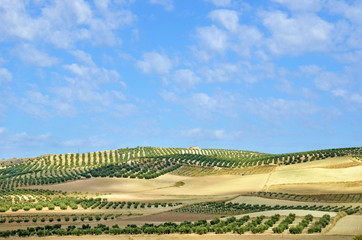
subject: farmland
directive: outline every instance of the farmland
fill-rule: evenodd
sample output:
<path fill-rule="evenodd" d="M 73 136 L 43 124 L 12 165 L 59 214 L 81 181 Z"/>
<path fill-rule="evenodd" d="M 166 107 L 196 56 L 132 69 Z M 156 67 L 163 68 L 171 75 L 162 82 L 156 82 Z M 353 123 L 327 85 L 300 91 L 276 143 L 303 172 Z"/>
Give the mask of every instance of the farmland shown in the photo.
<path fill-rule="evenodd" d="M 332 149 L 286 154 L 270 154 L 247 151 L 216 149 L 194 149 L 137 147 L 90 153 L 72 153 L 40 156 L 35 158 L 0 161 L 0 236 L 16 238 L 28 236 L 39 237 L 47 236 L 86 235 L 103 235 L 111 238 L 112 235 L 137 235 L 137 239 L 145 235 L 162 234 L 170 234 L 177 239 L 178 234 L 187 234 L 190 238 L 205 235 L 222 234 L 231 238 L 238 235 L 255 236 L 250 239 L 273 239 L 273 235 L 293 236 L 297 234 L 311 234 L 321 239 L 336 236 L 361 234 L 361 228 L 358 224 L 362 211 L 362 148 L 348 148 Z M 342 229 L 348 225 L 349 231 Z"/>

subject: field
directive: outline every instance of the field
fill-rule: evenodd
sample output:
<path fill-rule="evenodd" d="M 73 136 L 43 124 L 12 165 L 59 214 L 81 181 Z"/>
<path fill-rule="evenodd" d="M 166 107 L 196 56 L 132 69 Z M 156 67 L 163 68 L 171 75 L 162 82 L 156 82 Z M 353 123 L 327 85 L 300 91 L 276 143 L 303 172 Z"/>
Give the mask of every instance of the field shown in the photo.
<path fill-rule="evenodd" d="M 241 235 L 235 234 L 224 234 L 221 236 L 216 234 L 213 235 L 209 234 L 205 235 L 191 234 L 186 235 L 184 234 L 169 234 L 167 235 L 134 235 L 130 236 L 124 235 L 112 236 L 106 235 L 102 235 L 102 239 L 109 240 L 218 240 L 222 237 L 222 239 L 239 240 Z M 242 239 L 249 240 L 253 240 L 257 239 L 264 240 L 279 240 L 281 236 L 269 235 L 255 236 L 257 235 L 248 235 L 244 234 Z M 351 240 L 351 237 L 347 235 L 341 236 L 322 235 L 318 236 L 318 240 Z M 69 240 L 75 239 L 82 240 L 99 240 L 99 236 L 78 236 L 77 237 L 71 236 L 62 236 L 62 239 Z M 311 240 L 310 235 L 298 235 L 297 237 L 292 235 L 283 235 L 281 239 L 298 240 Z M 59 236 L 52 236 L 48 237 L 42 237 L 42 239 L 47 240 L 59 240 Z M 40 238 L 34 237 L 27 237 L 26 239 L 33 240 Z M 20 239 L 11 237 L 7 239 Z"/>
<path fill-rule="evenodd" d="M 212 149 L 184 149 L 139 147 L 132 149 L 121 149 L 94 153 L 74 154 L 46 155 L 34 158 L 2 162 L 0 172 L 0 237 L 18 238 L 23 237 L 51 239 L 57 236 L 83 238 L 100 234 L 105 239 L 180 239 L 219 239 L 221 233 L 224 239 L 236 239 L 242 234 L 244 239 L 277 239 L 281 236 L 287 239 L 310 239 L 310 234 L 315 239 L 351 239 L 352 235 L 361 234 L 362 210 L 362 179 L 361 148 L 334 149 L 277 155 L 244 151 Z"/>

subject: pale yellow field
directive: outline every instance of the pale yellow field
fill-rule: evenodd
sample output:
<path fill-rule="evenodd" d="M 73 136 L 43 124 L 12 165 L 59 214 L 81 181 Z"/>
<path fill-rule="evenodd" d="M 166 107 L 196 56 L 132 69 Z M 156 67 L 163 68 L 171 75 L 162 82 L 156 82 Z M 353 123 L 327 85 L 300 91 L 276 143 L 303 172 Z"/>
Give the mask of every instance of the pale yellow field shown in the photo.
<path fill-rule="evenodd" d="M 264 189 L 265 191 L 276 192 L 281 192 L 299 194 L 323 194 L 332 193 L 336 194 L 351 193 L 361 193 L 362 189 L 362 180 L 357 182 L 331 182 L 313 183 L 309 183 L 299 184 L 301 183 L 293 184 L 282 184 L 269 186 Z"/>
<path fill-rule="evenodd" d="M 141 179 L 128 179 L 106 178 L 95 178 L 45 186 L 40 186 L 40 188 L 55 190 L 69 191 L 71 192 L 76 191 L 92 193 L 113 193 L 110 195 L 101 196 L 113 199 L 127 199 L 144 200 L 161 199 L 173 199 L 176 195 L 178 200 L 184 196 L 207 196 L 211 195 L 226 196 L 236 195 L 251 191 L 260 191 L 263 187 L 269 175 L 263 174 L 246 176 L 232 175 L 215 176 L 195 177 L 186 177 L 167 174 L 154 179 L 149 180 Z M 183 186 L 175 187 L 175 183 L 181 181 L 185 183 Z"/>
<path fill-rule="evenodd" d="M 308 168 L 299 168 L 284 166 L 278 168 L 272 173 L 267 185 L 286 184 L 295 183 L 332 182 L 347 182 L 362 181 L 362 166 L 357 166 L 346 168 L 318 168 L 314 167 Z"/>
<path fill-rule="evenodd" d="M 260 191 L 263 187 L 267 179 L 269 174 L 261 174 L 257 175 L 251 175 L 247 176 L 233 175 L 211 176 L 186 178 L 181 180 L 186 184 L 182 187 L 171 189 L 160 189 L 149 191 L 150 193 L 164 195 L 164 194 L 177 195 L 227 195 L 238 194 L 253 191 Z"/>
<path fill-rule="evenodd" d="M 178 180 L 178 176 L 173 176 L 173 178 L 160 177 L 156 179 L 147 180 L 145 179 L 135 179 L 113 178 L 93 178 L 82 180 L 78 180 L 70 182 L 58 184 L 43 186 L 36 186 L 37 188 L 41 188 L 53 190 L 58 190 L 69 191 L 71 192 L 76 191 L 92 193 L 137 193 L 142 192 L 149 191 L 153 189 L 169 187 L 173 186 Z"/>
<path fill-rule="evenodd" d="M 344 217 L 337 222 L 336 225 L 326 234 L 333 235 L 351 235 L 362 234 L 362 215 L 350 215 L 345 217 Z"/>
<path fill-rule="evenodd" d="M 362 163 L 356 161 L 354 158 L 346 156 L 343 157 L 332 158 L 328 158 L 323 160 L 312 161 L 303 163 L 301 163 L 290 165 L 279 166 L 278 168 L 283 168 L 285 167 L 291 169 L 296 168 L 300 169 L 301 168 L 311 168 L 315 167 L 320 168 L 327 168 L 331 166 L 343 164 L 356 162 L 360 164 Z"/>
<path fill-rule="evenodd" d="M 282 205 L 335 205 L 339 206 L 346 205 L 345 203 L 325 203 L 301 202 L 239 195 L 248 192 L 266 191 L 295 193 L 299 194 L 314 193 L 362 193 L 362 165 L 348 157 L 321 160 L 286 166 L 277 166 L 272 172 L 255 175 L 220 175 L 192 177 L 167 174 L 154 179 L 95 178 L 45 186 L 33 186 L 33 188 L 39 188 L 72 192 L 82 192 L 94 197 L 98 196 L 113 201 L 166 201 L 181 202 L 185 204 L 218 200 L 249 204 Z M 160 235 L 112 236 L 104 235 L 100 236 L 64 237 L 47 237 L 42 239 L 100 239 L 186 239 L 206 239 L 210 240 L 223 239 L 278 239 L 282 238 L 289 239 L 351 239 L 352 234 L 362 234 L 362 215 L 351 215 L 343 218 L 328 232 L 328 236 L 323 235 L 268 235 L 267 233 L 258 235 L 247 234 L 241 235 L 227 234 L 221 235 L 209 234 L 201 236 L 195 234 L 187 235 L 174 234 L 170 235 Z M 53 211 L 46 210 L 40 211 L 33 210 L 26 212 L 22 210 L 15 213 L 5 213 L 14 215 L 37 214 L 90 214 L 111 213 L 121 215 L 114 221 L 122 227 L 130 223 L 141 224 L 148 221 L 137 221 L 137 217 L 153 215 L 172 209 L 168 208 L 122 209 L 67 210 L 57 209 Z M 276 214 L 287 215 L 294 212 L 297 216 L 304 216 L 311 213 L 314 217 L 320 217 L 328 212 L 304 210 L 278 210 L 246 214 L 252 217 L 263 215 L 270 216 Z M 348 207 L 362 206 L 358 203 L 348 203 Z M 174 186 L 178 182 L 184 182 L 182 186 Z M 331 217 L 337 216 L 335 212 L 330 212 Z M 133 216 L 128 216 L 129 212 Z"/>
<path fill-rule="evenodd" d="M 278 166 L 271 174 L 263 190 L 266 191 L 278 192 L 303 193 L 357 193 L 361 192 L 362 182 L 362 165 L 349 157 L 339 157 L 341 158 L 336 158 L 314 161 L 292 165 Z"/>
<path fill-rule="evenodd" d="M 139 179 L 105 178 L 94 178 L 53 185 L 43 186 L 35 186 L 35 188 L 44 188 L 53 190 L 74 191 L 78 191 L 92 193 L 101 193 L 111 200 L 144 200 L 151 201 L 157 199 L 169 200 L 171 201 L 179 199 L 192 199 L 191 195 L 198 198 L 201 196 L 227 196 L 226 198 L 247 192 L 265 191 L 299 193 L 357 193 L 362 191 L 362 165 L 355 165 L 356 161 L 349 157 L 335 158 L 315 161 L 293 165 L 283 166 L 278 166 L 270 173 L 243 176 L 237 175 L 206 176 L 198 177 L 179 176 L 171 174 L 167 174 L 151 180 Z M 180 187 L 175 187 L 175 182 L 183 181 L 186 184 Z"/>

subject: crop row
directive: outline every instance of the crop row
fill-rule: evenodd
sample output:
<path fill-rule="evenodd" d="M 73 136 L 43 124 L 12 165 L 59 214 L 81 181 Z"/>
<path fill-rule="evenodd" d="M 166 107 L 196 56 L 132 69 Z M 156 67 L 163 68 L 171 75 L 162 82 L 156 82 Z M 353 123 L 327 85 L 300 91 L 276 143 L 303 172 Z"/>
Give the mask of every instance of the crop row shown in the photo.
<path fill-rule="evenodd" d="M 19 163 L 7 165 L 0 169 L 0 189 L 14 189 L 25 186 L 36 185 L 45 185 L 75 180 L 86 177 L 111 177 L 134 178 L 154 178 L 173 171 L 183 166 L 200 167 L 208 169 L 206 174 L 212 174 L 216 168 L 218 173 L 224 174 L 232 172 L 232 169 L 237 169 L 236 174 L 253 174 L 253 171 L 268 171 L 272 168 L 262 168 L 266 166 L 285 164 L 293 164 L 347 155 L 357 156 L 361 156 L 361 148 L 347 148 L 322 150 L 299 153 L 283 154 L 274 155 L 249 152 L 226 150 L 214 150 L 210 149 L 202 150 L 187 149 L 145 148 L 138 148 L 129 149 L 122 149 L 94 153 L 53 155 L 44 156 Z M 192 171 L 199 171 L 204 174 L 200 168 Z"/>
<path fill-rule="evenodd" d="M 295 201 L 317 202 L 342 202 L 357 203 L 362 202 L 362 193 L 344 194 L 319 194 L 307 195 L 291 194 L 287 193 L 267 192 L 251 192 L 253 193 L 249 193 L 249 195 L 275 199 L 283 199 Z"/>
<path fill-rule="evenodd" d="M 181 203 L 152 202 L 154 203 L 146 202 L 130 202 L 120 201 L 116 202 L 110 201 L 109 203 L 106 199 L 96 198 L 91 198 L 72 196 L 67 196 L 67 194 L 63 192 L 46 190 L 32 190 L 18 189 L 20 190 L 8 191 L 0 191 L 0 212 L 5 212 L 11 209 L 14 212 L 21 210 L 28 211 L 32 209 L 41 210 L 45 208 L 49 210 L 54 210 L 56 206 L 65 211 L 69 207 L 72 209 L 78 209 L 80 206 L 84 209 L 92 208 L 90 209 L 108 209 L 110 208 L 115 209 L 130 208 L 134 209 L 141 208 L 151 208 L 152 206 L 156 208 L 161 207 L 171 207 L 180 205 Z"/>
<path fill-rule="evenodd" d="M 275 167 L 273 166 L 264 166 L 248 168 L 227 168 L 223 167 L 223 168 L 208 167 L 194 166 L 189 166 L 185 165 L 180 168 L 172 172 L 172 174 L 182 176 L 198 177 L 200 176 L 221 175 L 246 175 L 263 174 L 271 172 Z"/>
<path fill-rule="evenodd" d="M 221 214 L 226 214 L 231 215 L 242 214 L 252 212 L 257 212 L 275 210 L 293 210 L 291 209 L 300 210 L 311 210 L 333 212 L 338 212 L 343 211 L 350 215 L 357 213 L 360 209 L 360 205 L 354 208 L 351 206 L 329 206 L 315 205 L 311 206 L 307 205 L 302 206 L 284 205 L 280 206 L 280 205 L 271 206 L 255 204 L 255 205 L 248 204 L 242 203 L 243 204 L 228 202 L 209 202 L 205 203 L 199 203 L 191 205 L 181 208 L 175 210 L 176 212 L 195 213 Z"/>
<path fill-rule="evenodd" d="M 230 232 L 234 233 L 243 234 L 246 232 L 257 233 L 262 233 L 276 224 L 280 219 L 280 215 L 277 214 L 272 216 L 268 219 L 264 216 L 259 216 L 253 219 L 248 216 L 244 216 L 238 219 L 234 217 L 230 217 L 226 219 L 222 219 L 216 218 L 210 221 L 200 220 L 193 222 L 185 221 L 179 224 L 171 222 L 167 222 L 159 225 L 145 223 L 141 228 L 134 224 L 128 225 L 124 228 L 120 228 L 117 224 L 110 227 L 104 224 L 99 224 L 93 227 L 88 224 L 84 224 L 78 227 L 74 225 L 70 225 L 65 228 L 62 228 L 61 224 L 49 225 L 33 227 L 29 227 L 26 229 L 10 230 L 0 232 L 0 237 L 19 236 L 40 236 L 38 237 L 54 235 L 62 236 L 67 235 L 84 235 L 91 234 L 93 235 L 108 234 L 116 235 L 121 234 L 166 234 L 175 233 L 188 234 L 192 233 L 203 234 L 210 232 L 221 234 Z M 295 214 L 290 214 L 281 221 L 278 226 L 273 228 L 273 233 L 283 233 L 295 219 Z M 328 224 L 330 219 L 329 215 L 326 215 L 317 221 L 308 229 L 308 233 L 316 232 L 313 230 L 309 230 L 317 226 L 324 227 Z M 292 232 L 296 234 L 300 232 Z"/>

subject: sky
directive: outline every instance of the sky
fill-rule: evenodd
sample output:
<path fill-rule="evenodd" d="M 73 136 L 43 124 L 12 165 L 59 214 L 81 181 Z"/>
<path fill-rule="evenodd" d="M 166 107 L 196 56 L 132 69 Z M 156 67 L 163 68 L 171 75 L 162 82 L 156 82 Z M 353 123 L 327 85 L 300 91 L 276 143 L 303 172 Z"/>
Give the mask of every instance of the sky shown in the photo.
<path fill-rule="evenodd" d="M 25 157 L 73 152 L 87 152 L 141 146 L 168 147 L 188 147 L 236 149 L 273 153 L 281 153 L 343 147 L 362 147 L 362 0 L 356 0 L 187 0 L 0 0 L 0 158 Z"/>

